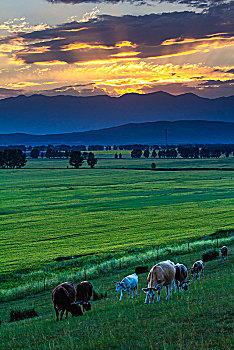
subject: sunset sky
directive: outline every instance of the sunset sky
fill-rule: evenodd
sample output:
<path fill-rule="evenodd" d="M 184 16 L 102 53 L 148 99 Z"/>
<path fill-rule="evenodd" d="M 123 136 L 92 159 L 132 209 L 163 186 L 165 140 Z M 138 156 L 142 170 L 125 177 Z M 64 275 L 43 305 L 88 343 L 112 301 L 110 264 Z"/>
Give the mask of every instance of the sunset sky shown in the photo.
<path fill-rule="evenodd" d="M 155 1 L 139 0 L 124 1 L 114 0 L 110 1 L 56 0 L 9 0 L 0 4 L 0 99 L 21 94 L 41 93 L 48 95 L 68 94 L 80 96 L 107 94 L 115 97 L 130 92 L 147 93 L 161 90 L 174 94 L 190 92 L 209 98 L 234 95 L 234 1 L 208 0 L 181 0 Z"/>

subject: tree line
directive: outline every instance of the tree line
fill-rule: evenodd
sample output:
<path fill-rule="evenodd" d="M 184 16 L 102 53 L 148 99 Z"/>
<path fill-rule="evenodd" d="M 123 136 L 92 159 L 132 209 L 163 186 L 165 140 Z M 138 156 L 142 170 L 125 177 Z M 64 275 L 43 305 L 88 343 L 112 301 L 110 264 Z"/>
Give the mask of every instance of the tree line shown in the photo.
<path fill-rule="evenodd" d="M 160 158 L 158 159 L 169 158 L 174 159 L 178 157 L 186 159 L 191 158 L 191 159 L 206 158 L 220 158 L 223 153 L 227 158 L 231 155 L 231 151 L 227 150 L 223 152 L 218 148 L 213 148 L 203 147 L 199 148 L 198 146 L 193 146 L 187 147 L 179 145 L 177 149 L 175 148 L 169 148 L 161 150 L 160 149 L 157 153 L 155 149 L 154 149 L 151 154 L 147 148 L 143 151 L 140 149 L 133 149 L 131 152 L 131 157 L 134 158 L 140 158 L 143 156 L 146 158 L 152 157 L 153 158 Z M 233 151 L 233 155 L 234 157 L 234 153 Z"/>

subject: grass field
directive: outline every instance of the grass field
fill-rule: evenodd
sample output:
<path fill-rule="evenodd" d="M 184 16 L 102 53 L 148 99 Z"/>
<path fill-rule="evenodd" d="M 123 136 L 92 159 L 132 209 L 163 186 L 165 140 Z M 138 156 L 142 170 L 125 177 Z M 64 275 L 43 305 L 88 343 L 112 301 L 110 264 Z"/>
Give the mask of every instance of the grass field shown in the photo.
<path fill-rule="evenodd" d="M 132 160 L 127 153 L 125 159 L 115 160 L 105 154 L 94 170 L 86 167 L 78 170 L 67 168 L 68 160 L 30 160 L 23 170 L 0 170 L 0 213 L 1 217 L 0 236 L 0 308 L 1 330 L 0 349 L 124 349 L 177 349 L 211 349 L 232 349 L 233 293 L 232 277 L 233 253 L 231 232 L 225 237 L 225 231 L 233 231 L 234 215 L 233 184 L 234 172 L 225 170 L 234 168 L 234 158 L 214 160 L 157 160 L 148 159 Z M 229 245 L 229 259 L 223 263 L 220 258 L 205 264 L 205 279 L 192 283 L 189 292 L 172 296 L 171 301 L 165 302 L 165 290 L 159 303 L 145 305 L 141 288 L 146 286 L 146 274 L 140 275 L 139 296 L 132 301 L 124 297 L 122 302 L 118 302 L 113 282 L 134 271 L 135 266 L 143 264 L 154 266 L 158 252 L 159 260 L 168 259 L 191 266 L 193 262 L 201 258 L 204 250 L 216 246 L 216 232 L 220 243 Z M 56 323 L 51 300 L 51 291 L 57 284 L 69 279 L 77 283 L 84 278 L 84 267 L 97 292 L 107 292 L 109 297 L 93 303 L 92 311 L 79 318 L 72 318 Z M 11 309 L 34 308 L 40 316 L 32 319 L 9 323 Z M 153 171 L 149 169 L 153 160 L 159 168 L 178 168 L 180 171 Z M 76 259 L 55 263 L 54 258 L 81 255 Z M 204 167 L 211 168 L 221 168 L 224 170 L 197 170 Z M 195 168 L 186 172 L 181 168 Z M 190 254 L 186 249 L 190 241 Z M 46 291 L 38 293 L 45 287 Z"/>
<path fill-rule="evenodd" d="M 97 292 L 107 292 L 107 298 L 92 303 L 92 310 L 82 317 L 65 319 L 60 322 L 56 322 L 51 299 L 51 291 L 30 296 L 21 300 L 0 304 L 0 315 L 2 319 L 0 349 L 82 349 L 157 349 L 170 350 L 185 349 L 189 350 L 200 349 L 221 350 L 232 349 L 233 341 L 232 325 L 233 321 L 233 277 L 232 273 L 233 263 L 233 248 L 230 248 L 227 261 L 223 262 L 220 257 L 218 259 L 205 264 L 205 277 L 200 280 L 191 282 L 189 292 L 184 292 L 179 295 L 173 292 L 170 301 L 165 301 L 165 290 L 163 290 L 160 303 L 144 304 L 145 296 L 141 289 L 147 285 L 146 279 L 147 274 L 139 275 L 139 297 L 129 300 L 125 294 L 123 300 L 118 302 L 119 293 L 115 293 L 114 280 L 120 280 L 124 276 L 133 272 L 133 268 L 124 269 L 105 276 L 100 276 L 91 281 Z M 9 323 L 10 310 L 14 309 L 35 307 L 40 316 L 32 319 Z M 201 258 L 201 253 L 197 252 L 191 254 L 170 256 L 171 260 L 182 262 L 189 267 L 195 261 Z M 155 257 L 148 266 L 150 267 L 156 263 Z"/>
<path fill-rule="evenodd" d="M 160 246 L 192 240 L 209 235 L 220 229 L 233 229 L 233 171 L 198 171 L 158 172 L 130 169 L 113 169 L 116 160 L 100 160 L 96 169 L 66 169 L 67 161 L 53 160 L 29 161 L 26 168 L 18 170 L 0 170 L 0 179 L 1 224 L 0 231 L 0 275 L 24 269 L 36 269 L 53 261 L 55 257 L 88 254 L 105 254 L 125 251 L 134 248 L 148 248 L 152 246 Z M 205 166 L 232 167 L 234 158 L 207 161 Z M 155 160 L 159 164 L 166 167 L 179 166 L 185 161 L 179 160 Z M 204 164 L 201 160 L 186 160 L 187 166 L 192 167 Z M 145 167 L 151 160 L 142 159 L 137 161 L 139 167 Z M 135 161 L 130 160 L 117 160 L 127 164 Z"/>

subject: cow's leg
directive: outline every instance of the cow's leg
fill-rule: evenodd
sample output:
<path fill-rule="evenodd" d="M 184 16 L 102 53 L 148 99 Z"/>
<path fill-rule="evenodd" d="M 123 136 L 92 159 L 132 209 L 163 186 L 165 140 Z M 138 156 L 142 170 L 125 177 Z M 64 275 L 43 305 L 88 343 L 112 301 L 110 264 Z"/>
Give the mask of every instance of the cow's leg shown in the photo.
<path fill-rule="evenodd" d="M 200 281 L 200 274 L 201 272 L 199 270 L 198 275 L 199 273 L 199 278 L 198 278 Z"/>
<path fill-rule="evenodd" d="M 135 288 L 133 288 L 132 291 L 132 299 L 134 296 L 134 292 Z"/>
<path fill-rule="evenodd" d="M 203 276 L 204 278 L 204 269 L 202 269 Z"/>
<path fill-rule="evenodd" d="M 145 303 L 148 303 L 148 291 L 146 294 Z"/>
<path fill-rule="evenodd" d="M 136 290 L 135 295 L 137 296 L 138 295 L 137 290 L 138 292 L 138 284 L 135 288 L 135 292 Z"/>
<path fill-rule="evenodd" d="M 65 319 L 69 318 L 68 317 L 68 310 L 66 308 Z"/>
<path fill-rule="evenodd" d="M 120 298 L 119 301 L 121 301 L 123 296 L 123 291 L 121 290 Z"/>
<path fill-rule="evenodd" d="M 169 300 L 172 287 L 173 282 L 170 283 L 170 284 L 166 286 L 167 290 L 167 295 L 166 299 Z"/>
<path fill-rule="evenodd" d="M 158 294 L 157 301 L 158 303 L 160 300 L 160 298 L 162 287 L 161 285 L 158 290 Z"/>
<path fill-rule="evenodd" d="M 128 293 L 128 297 L 131 298 L 130 293 L 131 288 L 129 288 Z"/>
<path fill-rule="evenodd" d="M 62 310 L 60 315 L 60 319 L 61 321 L 65 310 Z"/>
<path fill-rule="evenodd" d="M 59 321 L 59 312 L 57 308 L 55 307 L 54 307 L 56 314 L 56 321 Z"/>
<path fill-rule="evenodd" d="M 176 281 L 174 279 L 174 286 L 175 290 L 174 292 L 175 294 L 178 287 L 178 285 Z"/>

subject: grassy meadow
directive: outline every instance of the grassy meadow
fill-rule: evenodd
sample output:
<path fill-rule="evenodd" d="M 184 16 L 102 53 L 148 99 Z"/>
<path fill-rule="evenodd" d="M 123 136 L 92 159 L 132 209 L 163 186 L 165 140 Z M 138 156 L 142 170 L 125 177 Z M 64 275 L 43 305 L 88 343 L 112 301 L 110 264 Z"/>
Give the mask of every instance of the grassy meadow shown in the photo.
<path fill-rule="evenodd" d="M 169 245 L 194 240 L 209 235 L 220 229 L 225 230 L 233 228 L 233 171 L 171 171 L 163 172 L 129 169 L 113 169 L 113 164 L 116 160 L 101 159 L 95 169 L 67 169 L 67 160 L 29 160 L 25 169 L 11 170 L 3 169 L 0 173 L 1 226 L 0 231 L 0 274 L 6 274 L 25 269 L 29 270 L 38 268 L 53 261 L 56 257 L 90 254 L 107 254 L 117 252 L 123 253 L 130 249 Z M 227 159 L 219 159 L 219 167 L 227 167 Z M 139 167 L 145 166 L 145 159 L 138 160 Z M 234 158 L 229 158 L 229 167 L 232 167 Z M 166 162 L 157 160 L 164 167 Z M 186 162 L 189 166 L 196 161 Z M 173 161 L 177 166 L 177 160 Z"/>
<path fill-rule="evenodd" d="M 113 159 L 113 155 L 104 152 L 93 170 L 85 165 L 80 169 L 67 168 L 68 160 L 29 160 L 25 168 L 12 170 L 3 168 L 0 172 L 0 213 L 1 217 L 0 236 L 0 311 L 1 329 L 0 349 L 92 349 L 231 349 L 232 340 L 231 325 L 232 315 L 231 308 L 233 248 L 233 192 L 234 158 L 214 160 L 188 160 L 130 159 L 129 153 L 123 154 L 124 159 Z M 201 259 L 203 252 L 215 246 L 217 236 L 221 245 L 226 243 L 231 249 L 227 262 L 222 262 L 220 258 L 205 264 L 206 278 L 192 283 L 189 292 L 173 296 L 170 301 L 166 303 L 164 290 L 160 303 L 145 305 L 141 288 L 146 286 L 146 274 L 140 275 L 139 296 L 131 301 L 125 296 L 120 304 L 114 289 L 113 280 L 119 280 L 127 274 L 134 272 L 135 266 L 146 264 L 150 267 L 158 261 L 165 259 L 182 262 L 189 266 L 196 260 Z M 51 299 L 51 291 L 57 284 L 70 279 L 77 283 L 84 279 L 84 268 L 96 291 L 108 294 L 107 298 L 94 302 L 92 311 L 79 318 L 70 318 L 56 324 Z M 35 307 L 40 317 L 9 323 L 11 310 Z M 150 166 L 153 161 L 158 168 L 178 168 L 178 171 L 151 171 Z M 55 261 L 58 257 L 71 257 L 79 255 L 76 259 Z M 224 170 L 197 170 L 204 168 L 219 168 Z M 195 168 L 186 172 L 181 168 Z M 189 255 L 187 242 L 191 242 Z"/>
<path fill-rule="evenodd" d="M 133 272 L 134 268 L 124 268 L 120 271 L 115 271 L 111 274 L 97 277 L 91 280 L 95 290 L 99 292 L 107 292 L 107 298 L 92 303 L 92 310 L 77 318 L 72 318 L 70 314 L 68 320 L 56 322 L 51 297 L 51 291 L 31 295 L 23 299 L 0 304 L 0 316 L 2 320 L 0 345 L 1 349 L 72 349 L 155 349 L 170 350 L 185 349 L 189 350 L 198 349 L 211 350 L 232 349 L 233 341 L 232 325 L 233 319 L 233 277 L 232 273 L 233 263 L 233 247 L 229 252 L 228 259 L 224 262 L 219 258 L 213 261 L 205 263 L 205 277 L 190 283 L 189 291 L 174 295 L 174 288 L 169 302 L 165 300 L 166 292 L 162 291 L 160 303 L 144 304 L 145 295 L 141 289 L 147 285 L 147 273 L 139 276 L 139 297 L 128 300 L 126 293 L 120 303 L 118 299 L 120 294 L 115 292 L 115 286 L 112 280 L 121 280 L 123 276 Z M 32 308 L 33 306 L 40 317 L 9 323 L 10 310 Z M 183 255 L 170 255 L 171 260 L 181 262 L 189 266 L 195 261 L 201 258 L 201 253 L 197 252 Z M 148 264 L 149 268 L 155 264 L 156 260 L 152 257 Z"/>

